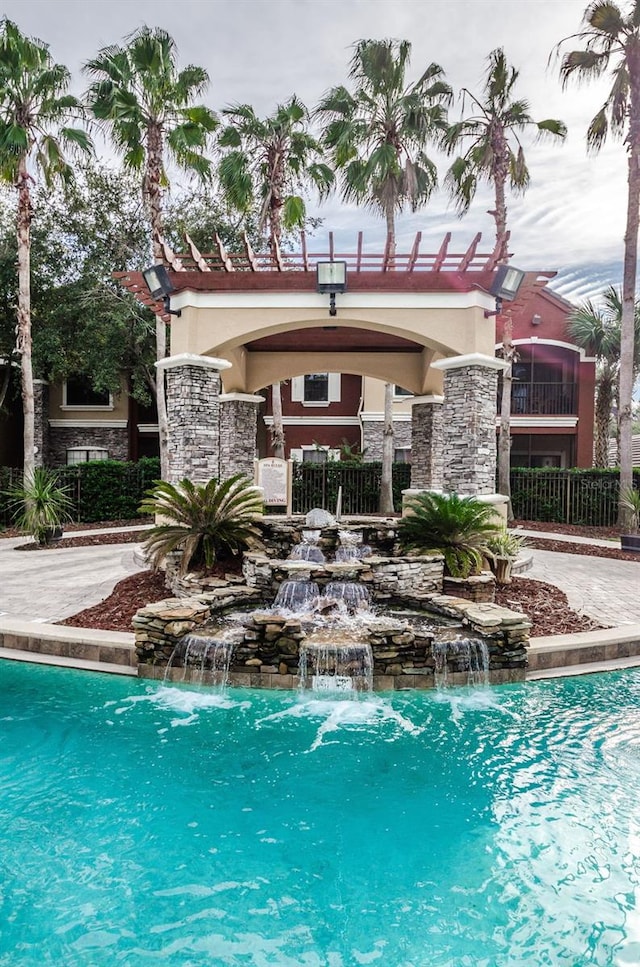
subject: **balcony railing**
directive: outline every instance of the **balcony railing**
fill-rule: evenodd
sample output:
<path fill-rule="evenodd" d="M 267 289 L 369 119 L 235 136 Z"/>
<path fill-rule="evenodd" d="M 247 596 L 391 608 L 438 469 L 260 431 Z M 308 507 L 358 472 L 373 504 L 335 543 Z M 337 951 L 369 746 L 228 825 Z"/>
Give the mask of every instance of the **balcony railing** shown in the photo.
<path fill-rule="evenodd" d="M 530 383 L 518 381 L 512 383 L 511 408 L 512 415 L 575 415 L 577 411 L 577 386 L 573 383 Z M 497 409 L 500 413 L 501 405 L 502 387 L 499 386 L 498 394 Z"/>

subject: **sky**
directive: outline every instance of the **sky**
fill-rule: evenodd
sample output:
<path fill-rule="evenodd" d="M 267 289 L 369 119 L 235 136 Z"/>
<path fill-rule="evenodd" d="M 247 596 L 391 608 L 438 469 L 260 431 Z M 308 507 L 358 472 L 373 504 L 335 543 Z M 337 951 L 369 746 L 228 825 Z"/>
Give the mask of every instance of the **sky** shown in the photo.
<path fill-rule="evenodd" d="M 71 70 L 74 90 L 80 94 L 86 85 L 80 68 L 101 48 L 121 41 L 143 24 L 168 30 L 177 44 L 180 67 L 193 63 L 207 69 L 211 82 L 204 101 L 216 110 L 233 103 L 250 103 L 263 117 L 295 92 L 311 109 L 330 87 L 346 81 L 353 44 L 361 39 L 404 38 L 413 44 L 409 80 L 415 80 L 432 61 L 441 65 L 456 95 L 449 118 L 461 118 L 461 88 L 481 94 L 487 56 L 495 47 L 503 47 L 508 60 L 520 72 L 516 94 L 529 100 L 533 119 L 560 118 L 569 127 L 565 144 L 536 141 L 533 134 L 522 139 L 532 181 L 525 195 L 507 197 L 513 265 L 529 270 L 556 270 L 552 288 L 574 302 L 596 297 L 608 285 L 621 283 L 626 201 L 627 156 L 622 142 L 610 140 L 597 156 L 586 154 L 586 127 L 606 99 L 607 82 L 561 88 L 555 47 L 580 29 L 587 0 L 152 0 L 3 0 L 0 8 L 22 31 L 49 44 L 53 58 Z M 422 210 L 397 217 L 398 251 L 409 251 L 417 230 L 422 231 L 422 252 L 437 251 L 447 230 L 453 233 L 450 251 L 465 251 L 478 230 L 484 235 L 478 251 L 492 251 L 495 235 L 492 191 L 483 187 L 466 217 L 459 219 L 446 193 L 440 189 Z M 385 225 L 376 214 L 343 203 L 338 194 L 321 206 L 311 203 L 310 212 L 324 219 L 316 234 L 318 248 L 325 248 L 327 232 L 333 230 L 338 251 L 355 250 L 358 230 L 363 230 L 367 250 L 382 251 Z M 449 160 L 435 154 L 442 182 Z"/>

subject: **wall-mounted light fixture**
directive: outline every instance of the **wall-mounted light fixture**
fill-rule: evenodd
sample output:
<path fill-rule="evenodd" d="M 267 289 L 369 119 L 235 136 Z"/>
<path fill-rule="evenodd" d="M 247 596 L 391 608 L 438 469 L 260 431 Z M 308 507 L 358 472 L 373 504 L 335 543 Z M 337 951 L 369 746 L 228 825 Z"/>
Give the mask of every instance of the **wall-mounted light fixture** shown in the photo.
<path fill-rule="evenodd" d="M 337 314 L 335 299 L 336 294 L 345 292 L 347 288 L 347 265 L 346 261 L 324 261 L 317 263 L 317 292 L 323 294 L 329 293 L 330 297 L 330 302 L 329 315 L 333 317 Z"/>
<path fill-rule="evenodd" d="M 537 326 L 541 324 L 543 320 L 541 315 L 536 313 L 532 315 L 531 322 L 532 326 Z"/>
<path fill-rule="evenodd" d="M 485 310 L 485 319 L 501 313 L 503 300 L 513 301 L 517 295 L 525 276 L 525 272 L 510 265 L 500 265 L 496 272 L 489 291 L 495 297 L 495 311 L 491 311 Z"/>
<path fill-rule="evenodd" d="M 181 316 L 181 310 L 172 310 L 170 307 L 170 295 L 174 290 L 166 267 L 162 264 L 158 264 L 145 269 L 142 273 L 143 277 L 153 299 L 162 299 L 164 306 L 165 312 L 170 315 Z"/>

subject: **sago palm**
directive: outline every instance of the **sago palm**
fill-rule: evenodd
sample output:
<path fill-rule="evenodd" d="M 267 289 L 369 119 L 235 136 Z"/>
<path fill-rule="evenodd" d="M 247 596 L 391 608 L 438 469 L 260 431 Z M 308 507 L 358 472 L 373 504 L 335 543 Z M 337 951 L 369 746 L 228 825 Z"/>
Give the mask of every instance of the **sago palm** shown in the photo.
<path fill-rule="evenodd" d="M 638 256 L 638 231 L 640 219 L 640 0 L 633 0 L 625 11 L 611 0 L 597 0 L 587 7 L 583 19 L 584 29 L 563 42 L 561 46 L 577 39 L 582 48 L 566 52 L 562 59 L 560 73 L 564 85 L 574 78 L 581 82 L 597 79 L 607 72 L 611 74 L 612 86 L 603 105 L 592 120 L 587 131 L 587 149 L 597 152 L 605 142 L 609 134 L 624 141 L 628 157 L 628 198 L 624 250 L 619 385 L 619 449 L 621 490 L 628 490 L 632 485 L 632 397 L 634 377 L 635 307 L 636 280 Z M 624 523 L 626 508 L 619 504 L 619 523 Z"/>
<path fill-rule="evenodd" d="M 217 142 L 222 154 L 218 169 L 220 183 L 227 202 L 239 212 L 246 214 L 255 208 L 259 210 L 259 230 L 268 232 L 271 245 L 280 244 L 283 230 L 303 227 L 306 219 L 306 207 L 303 192 L 311 186 L 323 198 L 331 191 L 334 181 L 333 171 L 325 162 L 322 145 L 309 131 L 309 115 L 303 103 L 294 94 L 286 103 L 278 106 L 273 114 L 263 119 L 258 117 L 252 107 L 246 104 L 225 108 L 223 113 L 226 123 Z"/>
<path fill-rule="evenodd" d="M 329 149 L 335 166 L 342 174 L 342 189 L 345 200 L 367 205 L 385 216 L 392 257 L 395 253 L 395 214 L 408 206 L 414 211 L 426 203 L 437 185 L 437 168 L 427 154 L 428 147 L 438 141 L 446 127 L 446 109 L 451 100 L 451 90 L 439 65 L 432 63 L 415 82 L 407 82 L 411 45 L 408 41 L 384 40 L 361 40 L 355 44 L 349 74 L 353 84 L 353 92 L 341 85 L 333 88 L 323 97 L 317 109 L 317 115 L 324 126 L 324 142 Z"/>
<path fill-rule="evenodd" d="M 48 46 L 37 39 L 24 36 L 13 22 L 5 18 L 0 25 L 0 178 L 17 189 L 18 197 L 16 222 L 18 253 L 17 353 L 20 357 L 24 427 L 24 467 L 25 481 L 32 477 L 35 464 L 34 388 L 33 384 L 30 267 L 32 207 L 31 186 L 39 173 L 49 185 L 56 179 L 69 181 L 73 171 L 64 154 L 78 152 L 89 153 L 92 144 L 85 130 L 68 123 L 81 118 L 82 110 L 76 98 L 67 93 L 70 81 L 68 69 L 52 61 Z"/>
<path fill-rule="evenodd" d="M 466 577 L 480 571 L 489 540 L 502 531 L 493 507 L 472 497 L 462 497 L 454 493 L 446 494 L 423 492 L 409 503 L 409 513 L 399 522 L 399 538 L 403 547 L 423 553 L 438 553 L 443 555 L 448 573 L 455 577 Z"/>
<path fill-rule="evenodd" d="M 238 473 L 220 484 L 216 478 L 205 484 L 195 484 L 186 478 L 176 485 L 161 481 L 148 491 L 139 509 L 142 514 L 158 515 L 167 521 L 153 527 L 148 533 L 143 543 L 148 559 L 154 568 L 158 568 L 167 555 L 175 551 L 181 551 L 181 570 L 184 574 L 191 565 L 211 568 L 219 557 L 237 553 L 251 542 L 259 542 L 260 532 L 255 523 L 263 508 L 261 493 L 242 475 Z"/>
<path fill-rule="evenodd" d="M 110 137 L 115 148 L 123 157 L 126 167 L 140 173 L 142 194 L 150 223 L 153 260 L 157 263 L 164 261 L 161 241 L 163 234 L 162 197 L 164 188 L 168 185 L 167 162 L 202 179 L 209 179 L 212 164 L 206 154 L 209 135 L 217 127 L 217 119 L 210 109 L 196 102 L 209 83 L 208 73 L 202 68 L 193 65 L 178 71 L 176 46 L 170 35 L 162 29 L 144 26 L 128 38 L 125 46 L 112 45 L 103 49 L 83 69 L 93 80 L 87 95 L 89 106 L 94 116 Z M 167 476 L 167 419 L 163 376 L 158 373 L 153 386 L 157 401 L 162 475 Z M 162 316 L 156 315 L 156 356 L 159 361 L 166 356 L 166 326 Z"/>

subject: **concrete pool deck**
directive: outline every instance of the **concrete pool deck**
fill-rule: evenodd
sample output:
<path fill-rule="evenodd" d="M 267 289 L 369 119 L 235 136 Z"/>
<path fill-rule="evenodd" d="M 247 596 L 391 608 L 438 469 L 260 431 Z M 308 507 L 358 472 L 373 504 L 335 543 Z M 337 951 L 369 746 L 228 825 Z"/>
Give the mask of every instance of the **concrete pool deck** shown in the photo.
<path fill-rule="evenodd" d="M 22 552 L 14 550 L 25 538 L 0 539 L 0 657 L 130 675 L 136 675 L 133 633 L 98 631 L 61 626 L 54 623 L 105 600 L 120 580 L 144 568 L 134 543 L 48 549 L 41 552 Z M 532 639 L 528 680 L 640 665 L 640 563 L 530 549 L 532 563 L 525 576 L 554 584 L 564 591 L 572 608 L 609 627 L 600 631 Z M 579 542 L 611 546 L 611 542 L 575 539 Z M 544 536 L 570 541 L 567 535 L 548 534 Z M 78 536 L 101 532 L 88 530 L 74 533 Z M 112 533 L 130 528 L 110 529 Z M 538 531 L 530 536 L 543 536 Z"/>

